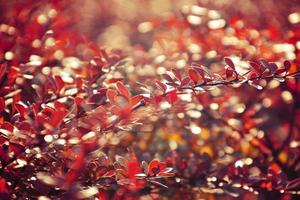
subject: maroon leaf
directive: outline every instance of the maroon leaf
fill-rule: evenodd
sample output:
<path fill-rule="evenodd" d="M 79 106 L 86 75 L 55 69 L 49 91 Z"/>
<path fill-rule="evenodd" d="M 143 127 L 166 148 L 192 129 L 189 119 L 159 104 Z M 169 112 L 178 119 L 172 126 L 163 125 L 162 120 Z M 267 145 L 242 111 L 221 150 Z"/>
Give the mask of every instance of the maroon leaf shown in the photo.
<path fill-rule="evenodd" d="M 169 82 L 174 82 L 172 78 L 169 74 L 162 74 L 163 78 Z"/>
<path fill-rule="evenodd" d="M 14 155 L 18 155 L 24 151 L 25 147 L 22 145 L 15 143 L 10 142 L 9 148 L 16 154 Z"/>
<path fill-rule="evenodd" d="M 280 68 L 276 70 L 275 74 L 278 75 L 283 73 L 287 71 L 286 68 Z"/>
<path fill-rule="evenodd" d="M 224 60 L 227 65 L 233 70 L 235 71 L 235 66 L 233 62 L 229 57 L 225 57 Z"/>
<path fill-rule="evenodd" d="M 290 67 L 291 69 L 291 65 L 290 61 L 286 60 L 285 59 L 284 63 L 283 63 L 286 70 L 287 71 L 289 71 Z"/>
<path fill-rule="evenodd" d="M 172 69 L 172 71 L 174 75 L 177 79 L 177 80 L 181 81 L 182 77 L 178 70 L 176 69 Z"/>
<path fill-rule="evenodd" d="M 261 70 L 259 64 L 255 62 L 251 61 L 249 63 L 254 70 L 258 73 L 261 73 Z"/>
<path fill-rule="evenodd" d="M 193 64 L 192 67 L 192 69 L 196 70 L 204 80 L 205 77 L 205 73 L 207 73 L 204 68 L 204 66 L 200 66 Z"/>
<path fill-rule="evenodd" d="M 9 122 L 5 121 L 1 126 L 1 129 L 4 129 L 10 131 L 8 132 L 13 132 L 14 126 Z"/>
<path fill-rule="evenodd" d="M 268 68 L 270 72 L 270 74 L 273 74 L 271 75 L 275 74 L 278 68 L 278 66 L 274 63 L 269 63 L 269 68 Z"/>
<path fill-rule="evenodd" d="M 286 186 L 286 190 L 294 189 L 300 187 L 300 178 L 297 178 L 289 182 L 288 183 Z"/>
<path fill-rule="evenodd" d="M 268 68 L 270 67 L 268 62 L 266 60 L 262 59 L 259 60 L 259 62 L 262 70 L 262 74 L 266 69 L 270 69 Z"/>

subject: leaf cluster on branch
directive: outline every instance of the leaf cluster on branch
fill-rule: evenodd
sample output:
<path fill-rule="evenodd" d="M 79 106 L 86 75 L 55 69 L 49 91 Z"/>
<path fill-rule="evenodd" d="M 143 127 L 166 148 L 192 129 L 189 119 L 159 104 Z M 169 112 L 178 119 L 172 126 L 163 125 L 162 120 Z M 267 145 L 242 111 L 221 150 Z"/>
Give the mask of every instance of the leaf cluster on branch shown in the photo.
<path fill-rule="evenodd" d="M 119 41 L 128 40 L 131 44 L 120 49 L 100 47 L 92 36 L 85 36 L 75 22 L 84 25 L 80 20 L 80 2 L 75 1 L 71 7 L 67 1 L 50 1 L 46 4 L 29 0 L 25 2 L 0 3 L 0 8 L 4 13 L 0 20 L 0 199 L 134 199 L 141 198 L 158 199 L 162 197 L 180 199 L 213 198 L 212 194 L 223 197 L 248 199 L 260 194 L 262 198 L 279 197 L 288 200 L 299 195 L 300 150 L 299 121 L 300 84 L 299 51 L 300 29 L 293 25 L 286 35 L 275 28 L 257 29 L 252 26 L 247 27 L 247 19 L 235 17 L 212 8 L 211 4 L 185 6 L 179 11 L 163 17 L 154 17 L 145 22 L 135 18 L 123 28 L 121 22 L 112 16 L 113 10 L 100 3 L 95 9 L 102 11 L 100 41 L 108 44 L 112 41 L 104 39 L 111 30 L 119 30 L 106 24 L 119 23 L 126 35 Z"/>

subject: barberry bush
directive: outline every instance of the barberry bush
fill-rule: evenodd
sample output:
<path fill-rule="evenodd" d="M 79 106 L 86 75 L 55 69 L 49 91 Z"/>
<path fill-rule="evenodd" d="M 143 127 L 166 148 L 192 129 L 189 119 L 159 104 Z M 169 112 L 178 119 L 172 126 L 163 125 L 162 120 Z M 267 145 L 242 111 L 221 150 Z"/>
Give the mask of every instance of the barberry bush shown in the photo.
<path fill-rule="evenodd" d="M 300 4 L 298 0 L 281 2 L 273 0 L 180 1 L 162 0 L 145 1 L 55 0 L 43 1 L 25 0 L 0 1 L 0 199 L 152 199 L 298 199 L 300 194 L 300 82 Z"/>

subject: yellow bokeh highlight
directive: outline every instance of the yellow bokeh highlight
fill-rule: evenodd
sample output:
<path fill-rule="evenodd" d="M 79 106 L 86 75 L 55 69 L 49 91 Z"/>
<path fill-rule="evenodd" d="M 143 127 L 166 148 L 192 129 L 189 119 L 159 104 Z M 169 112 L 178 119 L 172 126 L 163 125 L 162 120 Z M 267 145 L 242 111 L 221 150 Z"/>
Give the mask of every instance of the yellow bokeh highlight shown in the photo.
<path fill-rule="evenodd" d="M 278 155 L 278 160 L 279 158 L 280 162 L 285 163 L 287 163 L 288 158 L 288 154 L 286 152 L 282 152 Z"/>

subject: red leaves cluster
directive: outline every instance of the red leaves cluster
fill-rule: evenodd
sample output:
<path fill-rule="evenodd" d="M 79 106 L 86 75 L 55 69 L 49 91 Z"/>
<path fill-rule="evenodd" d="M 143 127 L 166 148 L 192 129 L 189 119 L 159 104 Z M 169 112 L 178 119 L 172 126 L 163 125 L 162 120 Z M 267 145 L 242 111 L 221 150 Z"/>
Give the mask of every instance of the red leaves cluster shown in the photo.
<path fill-rule="evenodd" d="M 177 93 L 174 91 L 179 90 L 190 89 L 194 91 L 201 90 L 209 89 L 209 87 L 217 86 L 222 85 L 230 85 L 242 83 L 248 83 L 252 86 L 258 89 L 263 89 L 258 83 L 262 80 L 270 80 L 272 79 L 283 80 L 286 78 L 299 77 L 299 72 L 289 72 L 291 65 L 290 61 L 285 60 L 282 67 L 278 67 L 276 63 L 268 62 L 264 59 L 260 59 L 259 62 L 251 61 L 249 63 L 249 70 L 243 74 L 239 73 L 236 69 L 236 67 L 232 60 L 228 57 L 225 57 L 224 60 L 226 64 L 224 74 L 213 73 L 209 71 L 206 67 L 197 64 L 193 64 L 187 72 L 187 76 L 182 78 L 178 71 L 172 68 L 172 75 L 176 78 L 172 78 L 169 74 L 164 74 L 163 77 L 166 82 L 166 84 L 159 81 L 155 81 L 159 88 L 163 90 L 164 94 L 168 95 L 167 90 L 167 85 L 173 87 L 172 93 Z M 175 94 L 171 95 L 175 97 Z"/>
<path fill-rule="evenodd" d="M 124 68 L 127 67 L 124 54 L 119 50 L 105 50 L 82 36 L 82 32 L 67 28 L 74 25 L 78 12 L 69 9 L 69 1 L 50 1 L 46 3 L 29 1 L 18 4 L 14 2 L 5 4 L 9 8 L 0 25 L 0 55 L 2 59 L 0 66 L 0 199 L 7 199 L 11 197 L 37 198 L 41 196 L 66 199 L 91 198 L 97 196 L 101 198 L 122 197 L 155 193 L 169 187 L 173 192 L 179 188 L 191 190 L 195 187 L 206 187 L 206 192 L 222 191 L 234 197 L 238 196 L 234 183 L 260 190 L 285 190 L 293 192 L 299 188 L 299 178 L 294 177 L 299 170 L 298 158 L 292 161 L 286 162 L 279 153 L 298 152 L 298 136 L 292 134 L 296 122 L 291 121 L 290 135 L 283 142 L 283 148 L 276 149 L 268 139 L 269 132 L 259 138 L 250 134 L 262 128 L 255 119 L 257 113 L 254 108 L 249 115 L 244 113 L 249 102 L 242 102 L 238 114 L 231 112 L 231 104 L 244 97 L 244 92 L 236 98 L 229 98 L 234 93 L 222 94 L 199 93 L 221 86 L 248 84 L 258 89 L 263 89 L 262 81 L 278 80 L 282 82 L 290 78 L 299 78 L 298 60 L 288 61 L 274 53 L 262 52 L 262 56 L 272 54 L 266 59 L 259 59 L 253 55 L 244 55 L 247 51 L 234 46 L 223 48 L 218 35 L 227 36 L 226 27 L 216 30 L 202 29 L 184 18 L 186 14 L 199 19 L 199 13 L 214 13 L 220 19 L 217 12 L 198 6 L 179 16 L 171 16 L 161 20 L 150 20 L 150 28 L 159 28 L 160 23 L 169 27 L 180 29 L 179 33 L 190 34 L 191 38 L 187 40 L 181 34 L 177 38 L 167 37 L 163 40 L 176 48 L 169 50 L 155 50 L 153 55 L 142 48 L 138 47 L 138 54 L 132 49 L 133 66 L 137 68 L 145 65 L 155 68 L 162 67 L 170 70 L 160 76 L 141 76 L 134 70 L 137 77 L 131 78 Z M 166 55 L 166 60 L 182 54 L 188 66 L 172 68 L 177 62 L 154 61 L 155 51 Z M 250 34 L 238 25 L 241 21 L 237 19 L 231 23 L 235 38 L 246 40 Z M 282 86 L 285 91 L 294 88 L 293 98 L 295 111 L 299 108 L 298 82 L 293 79 L 292 84 Z M 245 72 L 240 72 L 242 65 L 227 55 L 236 54 L 236 50 L 241 51 L 241 59 L 250 58 Z M 234 165 L 238 157 L 249 156 L 254 163 L 239 168 Z M 253 149 L 244 150 L 232 140 L 235 136 L 242 140 L 247 139 Z M 152 126 L 138 127 L 149 121 L 138 108 L 147 106 L 150 111 Z M 158 155 L 170 161 L 168 163 L 149 158 L 159 151 L 164 152 L 167 145 L 168 155 Z M 148 84 L 144 87 L 151 92 L 141 94 L 142 89 L 136 80 Z M 191 42 L 197 47 L 203 48 L 202 52 L 196 48 L 196 53 L 187 49 Z M 216 49 L 217 56 L 200 58 L 213 49 Z M 294 33 L 291 43 L 295 46 L 299 35 Z M 181 97 L 187 94 L 196 98 L 183 101 Z M 166 133 L 160 133 L 160 126 L 168 127 Z M 221 71 L 215 72 L 211 69 L 214 63 Z M 258 169 L 261 174 L 253 177 L 251 173 Z M 152 38 L 163 36 L 162 30 Z M 129 38 L 137 38 L 133 30 Z M 162 105 L 167 102 L 167 109 L 161 109 Z M 208 20 L 210 16 L 203 16 L 204 21 Z M 266 172 L 263 165 L 270 165 Z M 160 39 L 156 41 L 160 45 L 164 46 Z M 178 109 L 175 115 L 171 108 Z M 204 115 L 204 124 L 199 115 Z M 225 123 L 226 129 L 218 124 Z M 275 31 L 269 30 L 275 38 Z M 232 123 L 226 124 L 227 117 Z M 268 98 L 264 106 L 269 106 Z M 115 156 L 124 153 L 125 157 Z M 276 59 L 283 63 L 270 61 Z M 137 152 L 133 157 L 132 149 Z M 223 113 L 218 113 L 219 106 Z M 252 42 L 260 44 L 261 40 Z M 213 39 L 218 36 L 217 42 Z M 256 108 L 258 103 L 254 101 Z"/>
<path fill-rule="evenodd" d="M 111 111 L 113 114 L 118 116 L 122 119 L 126 119 L 130 117 L 132 111 L 144 102 L 143 99 L 144 99 L 142 95 L 139 95 L 132 97 L 130 93 L 123 83 L 118 81 L 116 84 L 118 91 L 117 91 L 110 89 L 107 90 L 107 98 L 112 106 Z"/>

